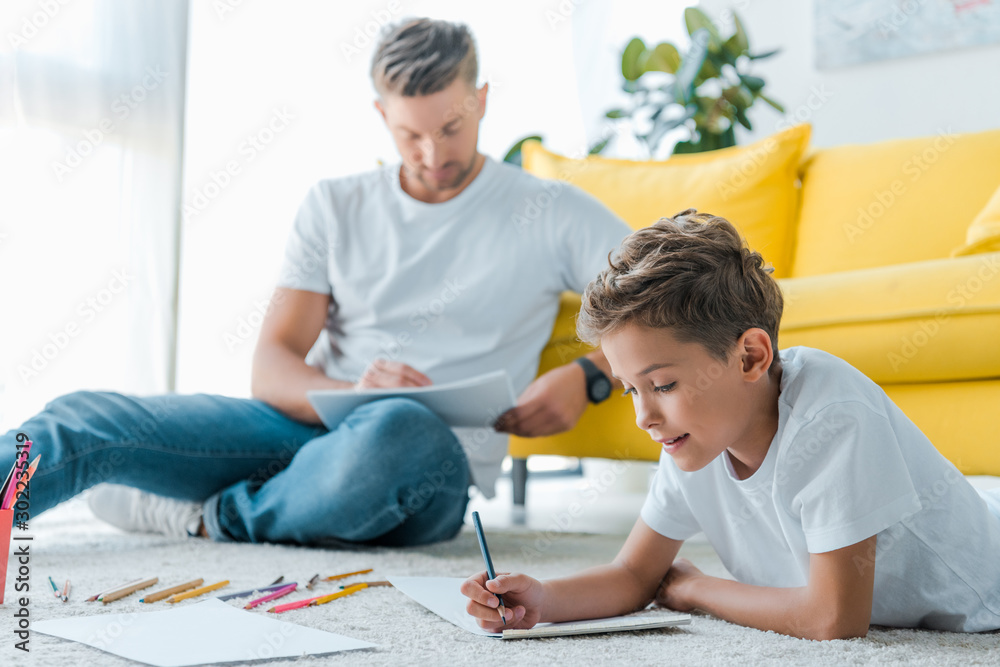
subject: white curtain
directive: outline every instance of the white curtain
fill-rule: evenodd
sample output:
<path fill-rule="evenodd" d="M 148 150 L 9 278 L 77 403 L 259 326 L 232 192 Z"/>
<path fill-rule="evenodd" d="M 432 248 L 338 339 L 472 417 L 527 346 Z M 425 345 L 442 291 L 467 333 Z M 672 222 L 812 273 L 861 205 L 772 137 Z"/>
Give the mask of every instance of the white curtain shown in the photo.
<path fill-rule="evenodd" d="M 0 430 L 15 427 L 54 397 L 83 387 L 146 394 L 172 390 L 174 376 L 188 2 L 172 0 L 4 0 L 0 13 L 0 318 Z"/>

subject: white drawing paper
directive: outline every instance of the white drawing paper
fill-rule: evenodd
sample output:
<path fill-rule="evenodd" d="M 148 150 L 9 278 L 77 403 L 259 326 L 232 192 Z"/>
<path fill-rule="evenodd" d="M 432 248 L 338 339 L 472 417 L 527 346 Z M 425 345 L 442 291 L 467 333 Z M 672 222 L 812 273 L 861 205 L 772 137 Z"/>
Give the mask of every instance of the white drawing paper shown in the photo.
<path fill-rule="evenodd" d="M 433 411 L 451 427 L 490 427 L 499 415 L 514 406 L 516 400 L 508 374 L 504 369 L 458 381 L 421 387 L 408 387 L 381 389 L 307 390 L 307 398 L 327 428 L 333 430 L 354 409 L 369 402 L 390 397 L 405 397 L 419 402 Z"/>
<path fill-rule="evenodd" d="M 177 667 L 325 654 L 374 647 L 371 643 L 238 609 L 214 598 L 200 603 L 162 611 L 104 614 L 38 621 L 32 623 L 32 629 L 42 633 L 82 643 L 113 654 L 158 667 Z"/>
<path fill-rule="evenodd" d="M 540 623 L 528 630 L 520 630 L 513 633 L 490 633 L 479 626 L 474 618 L 466 612 L 468 600 L 460 591 L 460 586 L 465 579 L 445 577 L 417 577 L 389 576 L 389 580 L 393 586 L 424 607 L 453 624 L 473 634 L 499 638 L 521 638 L 561 636 L 627 630 L 638 630 L 689 624 L 691 619 L 690 615 L 667 612 L 643 613 L 634 615 L 560 623 Z"/>

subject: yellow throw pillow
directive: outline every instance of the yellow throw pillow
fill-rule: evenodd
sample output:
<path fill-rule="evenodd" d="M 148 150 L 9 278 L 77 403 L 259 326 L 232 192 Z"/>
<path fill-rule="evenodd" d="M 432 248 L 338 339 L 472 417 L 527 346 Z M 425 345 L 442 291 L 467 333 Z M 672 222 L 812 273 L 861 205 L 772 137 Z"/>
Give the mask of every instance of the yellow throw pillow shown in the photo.
<path fill-rule="evenodd" d="M 692 208 L 727 218 L 743 233 L 750 247 L 760 252 L 775 269 L 775 277 L 788 276 L 798 208 L 798 166 L 809 140 L 811 127 L 806 124 L 792 127 L 752 144 L 702 153 L 677 155 L 665 161 L 632 161 L 595 157 L 572 159 L 547 151 L 536 140 L 523 145 L 522 163 L 525 170 L 539 177 L 567 181 L 594 195 L 635 229 L 647 226 L 659 219 Z"/>
<path fill-rule="evenodd" d="M 966 237 L 966 244 L 952 251 L 952 257 L 991 252 L 1000 252 L 1000 188 L 998 188 L 990 200 L 969 226 Z"/>

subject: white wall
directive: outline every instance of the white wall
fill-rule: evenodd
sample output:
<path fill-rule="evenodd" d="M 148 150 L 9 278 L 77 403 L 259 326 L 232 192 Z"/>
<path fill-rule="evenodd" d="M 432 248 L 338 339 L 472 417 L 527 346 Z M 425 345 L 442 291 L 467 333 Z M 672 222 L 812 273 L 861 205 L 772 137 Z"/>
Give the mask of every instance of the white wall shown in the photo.
<path fill-rule="evenodd" d="M 940 131 L 969 132 L 1000 128 L 1000 44 L 873 62 L 839 69 L 816 70 L 814 54 L 814 9 L 812 0 L 703 0 L 699 5 L 715 18 L 732 9 L 740 16 L 755 52 L 781 47 L 782 53 L 756 64 L 754 71 L 767 81 L 766 91 L 785 105 L 787 113 L 799 112 L 813 124 L 813 146 L 829 146 L 850 143 L 867 143 L 886 139 L 932 135 Z M 754 131 L 739 138 L 741 143 L 772 133 L 782 116 L 760 102 L 751 114 Z"/>

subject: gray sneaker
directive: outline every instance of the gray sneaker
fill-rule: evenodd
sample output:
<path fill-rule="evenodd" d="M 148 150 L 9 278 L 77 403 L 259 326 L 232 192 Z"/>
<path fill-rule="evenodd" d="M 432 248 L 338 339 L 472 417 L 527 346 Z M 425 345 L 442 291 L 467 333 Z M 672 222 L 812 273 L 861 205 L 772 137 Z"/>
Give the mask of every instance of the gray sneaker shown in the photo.
<path fill-rule="evenodd" d="M 127 532 L 155 533 L 177 538 L 181 538 L 197 535 L 202 515 L 202 503 L 184 501 L 157 495 L 127 486 L 108 484 L 100 484 L 89 493 L 88 503 L 95 516 L 109 524 Z"/>

